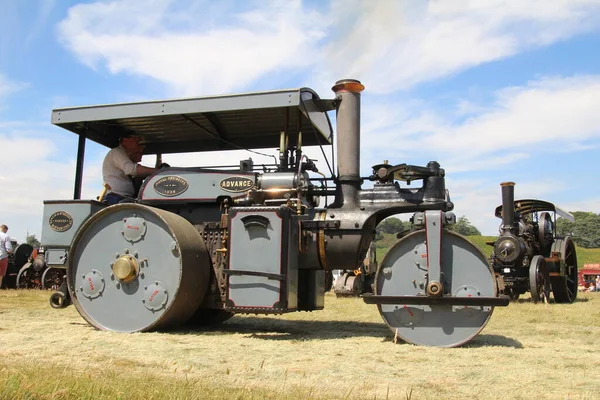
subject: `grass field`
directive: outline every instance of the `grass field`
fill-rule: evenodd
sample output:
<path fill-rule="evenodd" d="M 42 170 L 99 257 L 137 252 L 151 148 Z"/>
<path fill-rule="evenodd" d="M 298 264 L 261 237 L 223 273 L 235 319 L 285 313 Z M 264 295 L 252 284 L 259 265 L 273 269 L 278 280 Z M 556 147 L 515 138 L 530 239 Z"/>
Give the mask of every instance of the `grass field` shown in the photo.
<path fill-rule="evenodd" d="M 376 308 L 356 298 L 339 298 L 327 293 L 325 310 L 279 316 L 237 316 L 215 328 L 203 331 L 179 331 L 156 333 L 120 334 L 95 330 L 85 323 L 73 307 L 54 311 L 48 305 L 49 291 L 0 291 L 0 399 L 373 399 L 541 399 L 598 399 L 598 373 L 600 365 L 600 293 L 580 294 L 577 302 L 569 305 L 534 304 L 525 298 L 505 308 L 496 308 L 490 322 L 480 335 L 463 347 L 451 349 L 421 347 L 393 342 L 393 335 L 381 321 Z"/>

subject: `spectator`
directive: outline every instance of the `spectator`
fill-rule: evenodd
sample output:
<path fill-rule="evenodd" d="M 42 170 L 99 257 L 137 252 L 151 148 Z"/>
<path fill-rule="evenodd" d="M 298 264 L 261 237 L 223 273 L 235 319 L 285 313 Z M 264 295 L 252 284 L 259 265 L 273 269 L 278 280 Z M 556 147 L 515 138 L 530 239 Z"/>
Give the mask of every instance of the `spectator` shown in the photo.
<path fill-rule="evenodd" d="M 7 235 L 8 227 L 3 224 L 0 227 L 0 288 L 2 285 L 3 277 L 5 276 L 8 266 L 8 255 L 13 252 L 13 250 L 10 237 Z"/>

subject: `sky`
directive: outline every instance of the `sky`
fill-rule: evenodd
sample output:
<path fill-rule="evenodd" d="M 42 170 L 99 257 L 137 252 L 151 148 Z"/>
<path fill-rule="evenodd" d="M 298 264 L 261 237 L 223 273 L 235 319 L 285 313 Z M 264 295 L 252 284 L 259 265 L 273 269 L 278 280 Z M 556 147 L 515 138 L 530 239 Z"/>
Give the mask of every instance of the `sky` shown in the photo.
<path fill-rule="evenodd" d="M 485 235 L 497 235 L 500 220 L 494 217 L 494 210 L 501 202 L 500 182 L 515 181 L 515 197 L 548 200 L 567 210 L 600 213 L 599 157 L 600 137 L 600 0 L 456 0 L 436 1 L 414 0 L 128 0 L 118 1 L 0 0 L 0 223 L 8 224 L 10 236 L 22 243 L 28 233 L 41 237 L 43 200 L 72 199 L 78 136 L 49 123 L 52 108 L 309 87 L 323 98 L 333 98 L 332 85 L 341 78 L 359 79 L 366 88 L 362 95 L 360 175 L 369 176 L 372 165 L 384 162 L 423 165 L 434 159 L 446 170 L 446 183 L 458 217 L 464 216 Z M 231 154 L 207 153 L 163 156 L 163 160 L 174 166 L 233 164 L 250 156 L 258 163 L 271 162 L 244 151 Z M 95 198 L 101 190 L 101 164 L 107 149 L 88 140 L 82 198 Z M 320 170 L 327 170 L 320 152 L 314 152 Z M 152 165 L 154 160 L 147 155 L 142 163 Z"/>

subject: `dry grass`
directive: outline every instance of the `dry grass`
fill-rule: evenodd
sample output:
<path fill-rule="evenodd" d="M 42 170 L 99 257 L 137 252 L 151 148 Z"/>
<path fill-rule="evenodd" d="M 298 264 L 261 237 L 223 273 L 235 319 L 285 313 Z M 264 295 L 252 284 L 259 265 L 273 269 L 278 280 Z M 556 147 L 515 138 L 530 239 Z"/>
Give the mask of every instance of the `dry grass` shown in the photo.
<path fill-rule="evenodd" d="M 581 294 L 579 301 L 571 305 L 535 305 L 526 300 L 496 309 L 489 324 L 480 335 L 467 345 L 456 349 L 427 348 L 392 343 L 392 335 L 381 321 L 376 308 L 353 298 L 338 299 L 328 293 L 324 311 L 290 314 L 278 317 L 258 316 L 237 316 L 216 328 L 205 331 L 179 331 L 164 333 L 124 334 L 96 331 L 85 323 L 73 307 L 55 311 L 48 306 L 49 292 L 29 291 L 0 291 L 0 398 L 43 399 L 89 398 L 100 399 L 198 398 L 203 399 L 395 399 L 462 398 L 500 399 L 563 398 L 576 399 L 597 398 L 600 366 L 600 294 Z"/>

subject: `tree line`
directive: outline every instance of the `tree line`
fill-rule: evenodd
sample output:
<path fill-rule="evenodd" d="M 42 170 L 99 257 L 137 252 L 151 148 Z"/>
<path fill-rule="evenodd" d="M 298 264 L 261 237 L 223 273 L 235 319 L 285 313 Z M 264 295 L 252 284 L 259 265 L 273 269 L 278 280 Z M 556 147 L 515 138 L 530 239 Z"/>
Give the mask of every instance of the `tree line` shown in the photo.
<path fill-rule="evenodd" d="M 383 233 L 390 234 L 399 233 L 411 229 L 411 223 L 408 221 L 403 221 L 395 217 L 388 217 L 379 224 L 376 229 L 376 240 L 381 240 Z M 481 235 L 481 232 L 464 216 L 459 217 L 454 225 L 450 225 L 448 229 L 465 236 L 477 235 Z"/>
<path fill-rule="evenodd" d="M 576 220 L 572 222 L 564 218 L 558 218 L 556 222 L 556 230 L 557 236 L 571 236 L 574 243 L 583 248 L 600 248 L 600 215 L 592 212 L 587 212 L 577 211 L 572 213 Z M 407 221 L 403 221 L 395 217 L 388 217 L 376 227 L 376 240 L 382 240 L 382 233 L 391 234 L 395 234 L 411 229 L 411 223 Z M 457 219 L 456 224 L 449 226 L 449 229 L 464 236 L 481 235 L 481 232 L 463 215 Z"/>
<path fill-rule="evenodd" d="M 572 213 L 576 220 L 572 222 L 564 218 L 558 218 L 556 222 L 556 227 L 557 235 L 562 236 L 571 236 L 574 243 L 583 248 L 600 248 L 600 215 L 592 212 L 584 212 L 578 211 Z"/>

